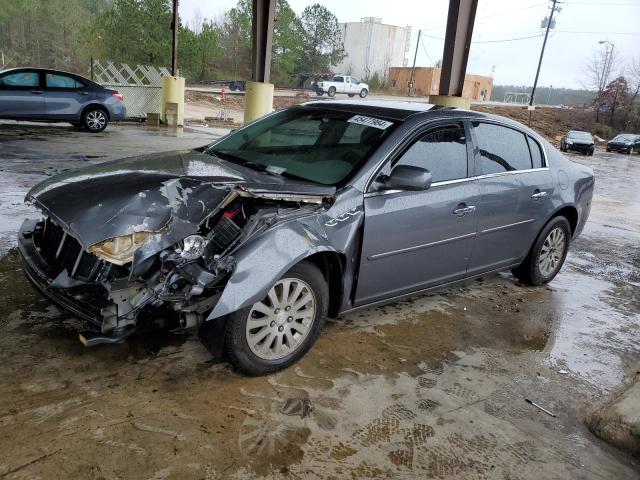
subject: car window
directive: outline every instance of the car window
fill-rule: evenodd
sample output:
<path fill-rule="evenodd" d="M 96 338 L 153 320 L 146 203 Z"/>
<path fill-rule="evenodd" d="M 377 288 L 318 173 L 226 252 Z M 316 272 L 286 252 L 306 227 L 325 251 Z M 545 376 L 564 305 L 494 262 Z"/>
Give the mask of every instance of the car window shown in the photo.
<path fill-rule="evenodd" d="M 527 141 L 528 141 L 532 159 L 532 164 L 533 168 L 543 168 L 543 163 L 542 154 L 540 146 L 537 142 L 530 137 L 527 137 Z"/>
<path fill-rule="evenodd" d="M 340 76 L 335 76 L 337 77 L 334 77 L 332 81 L 335 82 L 344 82 L 344 78 Z"/>
<path fill-rule="evenodd" d="M 481 174 L 490 174 L 511 171 L 531 169 L 532 163 L 528 145 L 524 134 L 514 129 L 493 124 L 478 122 L 474 122 L 473 125 L 478 144 L 480 156 L 480 170 Z"/>
<path fill-rule="evenodd" d="M 39 76 L 38 72 L 20 72 L 16 73 L 8 74 L 0 78 L 0 85 L 9 86 L 15 86 L 30 87 L 39 86 Z"/>
<path fill-rule="evenodd" d="M 359 84 L 360 82 L 359 80 L 353 77 L 351 77 L 351 83 L 354 84 Z"/>
<path fill-rule="evenodd" d="M 437 128 L 426 133 L 407 150 L 394 165 L 410 165 L 428 169 L 432 175 L 432 181 L 436 182 L 459 179 L 467 177 L 467 154 L 465 130 L 461 123 Z"/>
<path fill-rule="evenodd" d="M 84 85 L 73 78 L 65 75 L 46 73 L 46 86 L 50 88 L 80 88 Z"/>

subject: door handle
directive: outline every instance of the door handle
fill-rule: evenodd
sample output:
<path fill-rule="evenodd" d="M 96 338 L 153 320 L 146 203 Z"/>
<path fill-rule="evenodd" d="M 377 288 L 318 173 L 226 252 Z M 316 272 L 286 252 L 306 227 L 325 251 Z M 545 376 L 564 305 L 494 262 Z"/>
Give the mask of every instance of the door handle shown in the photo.
<path fill-rule="evenodd" d="M 461 204 L 452 212 L 457 216 L 462 217 L 468 213 L 472 213 L 476 210 L 476 206 L 471 205 L 469 206 L 464 205 L 466 204 Z"/>
<path fill-rule="evenodd" d="M 43 92 L 43 90 L 32 90 L 31 93 L 36 94 L 42 94 Z"/>
<path fill-rule="evenodd" d="M 90 92 L 83 91 L 78 93 L 80 93 L 80 95 L 88 95 L 89 93 Z"/>
<path fill-rule="evenodd" d="M 548 196 L 548 192 L 544 191 L 539 191 L 537 189 L 535 193 L 531 195 L 531 198 L 535 201 L 536 201 Z"/>

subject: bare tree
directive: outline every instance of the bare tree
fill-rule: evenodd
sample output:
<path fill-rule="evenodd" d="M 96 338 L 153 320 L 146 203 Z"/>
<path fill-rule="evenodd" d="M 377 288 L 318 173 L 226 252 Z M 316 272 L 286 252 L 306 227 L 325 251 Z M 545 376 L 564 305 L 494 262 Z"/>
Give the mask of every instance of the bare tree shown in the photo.
<path fill-rule="evenodd" d="M 618 55 L 617 50 L 613 50 L 610 55 L 608 49 L 594 49 L 591 57 L 583 66 L 582 71 L 583 75 L 581 81 L 582 86 L 588 90 L 596 92 L 597 95 L 594 104 L 596 111 L 596 121 L 599 121 L 599 113 L 602 103 L 602 96 L 604 88 L 609 83 L 609 79 L 618 68 Z"/>

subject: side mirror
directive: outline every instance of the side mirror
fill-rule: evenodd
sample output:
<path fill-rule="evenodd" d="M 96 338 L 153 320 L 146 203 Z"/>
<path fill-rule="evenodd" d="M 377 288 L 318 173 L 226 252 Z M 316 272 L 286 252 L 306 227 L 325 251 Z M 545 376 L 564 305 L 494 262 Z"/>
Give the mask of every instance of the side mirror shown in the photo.
<path fill-rule="evenodd" d="M 397 165 L 391 172 L 389 176 L 385 176 L 379 179 L 386 190 L 395 190 L 424 191 L 431 187 L 432 180 L 432 176 L 430 171 L 424 168 L 408 165 Z"/>

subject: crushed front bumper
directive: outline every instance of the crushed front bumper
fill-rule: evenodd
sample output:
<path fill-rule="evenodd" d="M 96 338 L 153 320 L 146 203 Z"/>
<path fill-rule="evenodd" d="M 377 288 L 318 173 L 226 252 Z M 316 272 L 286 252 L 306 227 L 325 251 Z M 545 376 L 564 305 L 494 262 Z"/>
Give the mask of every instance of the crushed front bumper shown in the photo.
<path fill-rule="evenodd" d="M 19 255 L 23 269 L 27 278 L 42 295 L 58 307 L 70 313 L 77 318 L 87 321 L 95 327 L 101 327 L 102 323 L 101 311 L 107 303 L 106 292 L 102 286 L 90 284 L 68 288 L 53 288 L 49 286 L 55 277 L 50 267 L 40 254 L 32 237 L 39 221 L 27 218 L 19 229 L 18 236 Z"/>

